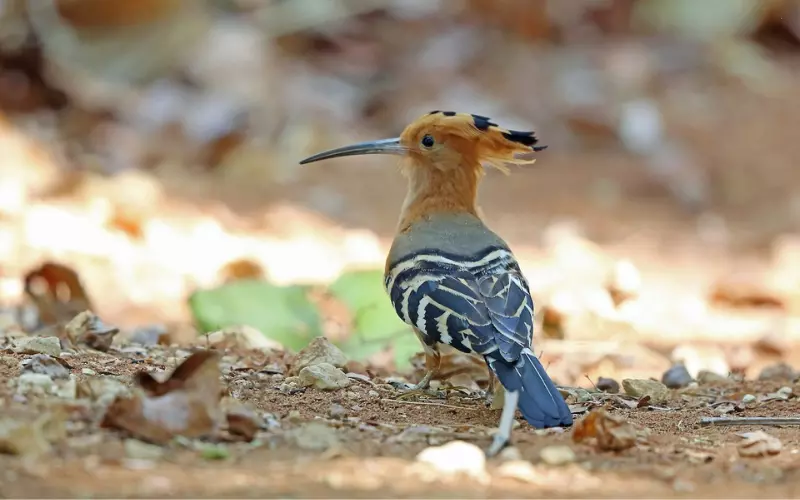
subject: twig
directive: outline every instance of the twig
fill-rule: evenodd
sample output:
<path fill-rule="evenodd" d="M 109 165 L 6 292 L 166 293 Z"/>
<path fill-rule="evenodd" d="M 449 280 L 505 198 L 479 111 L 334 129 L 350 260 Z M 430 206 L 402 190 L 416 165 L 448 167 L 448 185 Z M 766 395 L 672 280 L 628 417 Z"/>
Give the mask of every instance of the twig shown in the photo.
<path fill-rule="evenodd" d="M 705 417 L 700 419 L 699 424 L 703 426 L 714 425 L 762 425 L 771 426 L 794 425 L 800 425 L 800 418 L 796 417 Z"/>
<path fill-rule="evenodd" d="M 399 404 L 420 405 L 437 406 L 446 408 L 457 409 L 474 411 L 477 409 L 467 407 L 452 405 L 441 403 L 432 402 L 412 401 L 401 400 L 391 399 L 382 399 L 379 401 Z"/>
<path fill-rule="evenodd" d="M 588 375 L 589 374 L 584 374 L 584 377 L 587 379 L 597 392 L 602 392 L 604 391 L 600 391 L 598 387 L 596 385 L 591 379 Z"/>

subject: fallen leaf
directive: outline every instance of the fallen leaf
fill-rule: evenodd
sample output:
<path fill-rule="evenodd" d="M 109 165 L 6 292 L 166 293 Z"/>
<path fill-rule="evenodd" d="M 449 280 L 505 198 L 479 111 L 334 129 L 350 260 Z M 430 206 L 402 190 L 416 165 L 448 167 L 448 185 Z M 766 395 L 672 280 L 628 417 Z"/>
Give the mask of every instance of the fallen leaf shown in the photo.
<path fill-rule="evenodd" d="M 143 440 L 163 445 L 177 435 L 189 438 L 197 438 L 209 435 L 216 431 L 220 423 L 220 400 L 222 387 L 220 382 L 219 355 L 213 351 L 201 351 L 194 353 L 181 363 L 166 381 L 160 382 L 147 372 L 140 372 L 135 376 L 135 380 L 141 391 L 130 397 L 117 397 L 109 406 L 100 426 L 107 428 L 114 428 L 126 431 Z"/>
<path fill-rule="evenodd" d="M 107 352 L 110 348 L 115 335 L 119 333 L 119 329 L 105 325 L 100 318 L 88 310 L 78 314 L 67 323 L 64 328 L 66 334 L 70 341 L 75 345 L 84 345 L 92 349 L 103 352 Z"/>
<path fill-rule="evenodd" d="M 24 292 L 37 307 L 41 324 L 46 325 L 51 325 L 70 320 L 81 311 L 94 309 L 77 273 L 73 270 L 63 265 L 51 262 L 45 262 L 42 266 L 27 273 L 24 279 Z"/>
<path fill-rule="evenodd" d="M 573 442 L 579 443 L 593 438 L 598 449 L 612 451 L 618 451 L 633 447 L 639 434 L 636 428 L 622 417 L 608 414 L 604 409 L 600 408 L 592 411 L 584 418 L 576 423 L 572 433 Z"/>

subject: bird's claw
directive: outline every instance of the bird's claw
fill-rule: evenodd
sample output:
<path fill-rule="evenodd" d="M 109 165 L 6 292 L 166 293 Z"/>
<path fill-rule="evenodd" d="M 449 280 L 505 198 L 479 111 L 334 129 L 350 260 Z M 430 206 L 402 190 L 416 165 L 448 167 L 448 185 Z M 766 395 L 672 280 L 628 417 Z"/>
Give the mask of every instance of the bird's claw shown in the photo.
<path fill-rule="evenodd" d="M 509 439 L 499 434 L 495 434 L 492 443 L 489 448 L 485 451 L 485 455 L 489 458 L 493 457 L 500 453 L 509 443 Z"/>

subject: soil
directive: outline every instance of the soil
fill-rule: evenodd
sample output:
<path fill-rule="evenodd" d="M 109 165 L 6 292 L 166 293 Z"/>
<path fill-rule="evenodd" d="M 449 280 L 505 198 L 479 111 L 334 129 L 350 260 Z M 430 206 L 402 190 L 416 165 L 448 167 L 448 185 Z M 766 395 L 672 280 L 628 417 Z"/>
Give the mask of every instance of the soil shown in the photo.
<path fill-rule="evenodd" d="M 700 426 L 699 418 L 719 415 L 707 404 L 673 391 L 668 403 L 624 410 L 607 404 L 608 411 L 650 431 L 645 440 L 622 452 L 601 451 L 591 443 L 573 443 L 570 432 L 534 431 L 519 417 L 520 426 L 513 432 L 513 446 L 521 458 L 534 464 L 534 477 L 528 481 L 501 476 L 497 470 L 509 452 L 488 461 L 489 481 L 442 475 L 433 480 L 421 480 L 411 466 L 417 453 L 431 445 L 440 445 L 457 437 L 485 449 L 491 440 L 486 433 L 496 424 L 500 412 L 488 409 L 480 398 L 449 392 L 446 399 L 425 397 L 397 400 L 398 393 L 378 380 L 357 380 L 346 389 L 323 391 L 309 388 L 292 394 L 279 390 L 282 375 L 266 375 L 256 368 L 231 371 L 223 376 L 229 391 L 252 408 L 269 415 L 278 424 L 260 433 L 255 444 L 229 443 L 227 456 L 214 461 L 183 445 L 172 443 L 163 448 L 163 457 L 152 460 L 126 458 L 123 443 L 126 433 L 90 425 L 71 431 L 69 438 L 44 457 L 30 458 L 0 455 L 3 479 L 0 494 L 5 497 L 154 497 L 174 496 L 211 497 L 456 497 L 460 498 L 503 497 L 712 497 L 776 497 L 796 496 L 800 438 L 792 427 L 740 427 Z M 68 358 L 72 373 L 81 380 L 87 369 L 125 379 L 145 367 L 170 370 L 160 359 L 177 354 L 173 347 L 136 363 L 122 354 L 79 353 Z M 303 449 L 287 437 L 289 432 L 314 419 L 333 428 L 342 445 L 325 451 Z M 736 446 L 743 440 L 736 433 L 762 429 L 781 440 L 783 448 L 778 455 L 754 458 L 739 457 Z M 695 389 L 717 395 L 721 399 L 773 393 L 791 381 L 725 382 Z M 747 405 L 736 416 L 796 416 L 800 402 L 791 399 Z M 567 445 L 575 452 L 575 461 L 562 465 L 543 464 L 539 451 L 550 445 Z M 26 356 L 6 353 L 0 366 L 4 380 L 13 380 L 20 370 L 13 362 Z M 17 406 L 19 401 L 7 387 L 3 391 L 4 407 Z M 330 417 L 332 404 L 344 407 L 345 413 Z"/>

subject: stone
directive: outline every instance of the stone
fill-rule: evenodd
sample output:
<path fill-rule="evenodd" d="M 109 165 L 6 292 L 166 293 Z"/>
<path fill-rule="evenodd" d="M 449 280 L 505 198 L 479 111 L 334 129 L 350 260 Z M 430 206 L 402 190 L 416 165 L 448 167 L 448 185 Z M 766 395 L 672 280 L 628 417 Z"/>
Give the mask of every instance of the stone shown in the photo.
<path fill-rule="evenodd" d="M 792 380 L 796 377 L 796 373 L 792 367 L 785 363 L 781 362 L 763 368 L 758 377 L 759 380 Z"/>
<path fill-rule="evenodd" d="M 536 469 L 531 463 L 524 460 L 511 460 L 501 464 L 497 469 L 497 475 L 504 478 L 508 478 L 527 483 L 535 484 L 541 482 L 541 476 Z"/>
<path fill-rule="evenodd" d="M 458 440 L 455 440 L 440 446 L 427 447 L 416 456 L 416 462 L 424 465 L 443 475 L 451 475 L 461 473 L 479 480 L 484 480 L 487 474 L 486 469 L 486 456 L 483 450 L 474 444 Z"/>
<path fill-rule="evenodd" d="M 703 385 L 723 383 L 728 383 L 732 381 L 729 378 L 725 376 L 712 371 L 706 370 L 700 370 L 697 376 L 697 380 L 698 384 Z"/>
<path fill-rule="evenodd" d="M 607 393 L 615 394 L 620 392 L 620 384 L 615 380 L 611 378 L 599 377 L 596 385 L 597 389 Z"/>
<path fill-rule="evenodd" d="M 311 422 L 292 430 L 287 433 L 299 448 L 311 451 L 323 451 L 340 445 L 340 439 L 335 430 L 327 425 L 317 422 Z"/>
<path fill-rule="evenodd" d="M 13 350 L 18 353 L 25 354 L 44 354 L 53 357 L 58 357 L 61 352 L 61 344 L 59 338 L 54 336 L 48 337 L 31 336 L 27 337 L 22 337 L 15 340 Z"/>
<path fill-rule="evenodd" d="M 269 338 L 256 328 L 245 325 L 235 325 L 208 334 L 206 339 L 200 339 L 198 342 L 202 343 L 206 341 L 211 345 L 219 349 L 238 348 L 248 349 L 277 350 L 284 349 L 281 344 Z"/>
<path fill-rule="evenodd" d="M 631 396 L 639 398 L 650 396 L 650 403 L 663 403 L 669 396 L 669 389 L 662 383 L 654 380 L 644 379 L 623 379 L 622 384 L 625 393 Z"/>
<path fill-rule="evenodd" d="M 42 396 L 52 394 L 55 390 L 55 384 L 51 377 L 45 374 L 35 373 L 22 373 L 17 380 L 17 394 L 22 395 L 35 395 Z"/>
<path fill-rule="evenodd" d="M 576 454 L 569 446 L 563 445 L 555 445 L 551 446 L 547 446 L 540 451 L 540 459 L 545 463 L 549 465 L 558 466 L 575 462 L 576 458 Z"/>
<path fill-rule="evenodd" d="M 347 377 L 343 371 L 328 363 L 320 363 L 304 367 L 300 372 L 298 376 L 301 385 L 305 387 L 311 386 L 321 390 L 334 390 L 346 387 L 351 384 L 351 380 Z"/>
<path fill-rule="evenodd" d="M 46 354 L 36 354 L 22 362 L 23 373 L 36 373 L 46 375 L 53 379 L 65 379 L 69 377 L 70 371 L 53 357 Z"/>
<path fill-rule="evenodd" d="M 748 404 L 756 401 L 756 396 L 752 394 L 745 394 L 742 398 L 742 403 L 744 404 Z"/>
<path fill-rule="evenodd" d="M 348 360 L 343 352 L 324 337 L 320 336 L 311 341 L 306 347 L 299 351 L 292 361 L 291 366 L 292 373 L 297 374 L 304 368 L 308 366 L 317 365 L 321 363 L 327 363 L 341 369 L 346 365 Z"/>
<path fill-rule="evenodd" d="M 688 386 L 693 380 L 685 365 L 678 363 L 669 368 L 662 376 L 661 382 L 668 388 L 673 389 L 679 389 Z"/>

